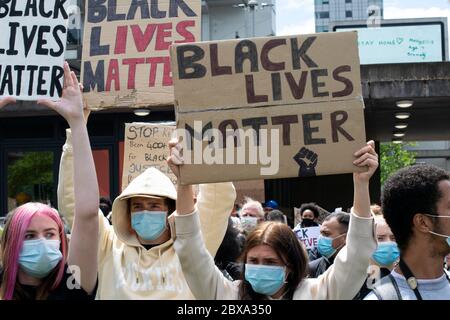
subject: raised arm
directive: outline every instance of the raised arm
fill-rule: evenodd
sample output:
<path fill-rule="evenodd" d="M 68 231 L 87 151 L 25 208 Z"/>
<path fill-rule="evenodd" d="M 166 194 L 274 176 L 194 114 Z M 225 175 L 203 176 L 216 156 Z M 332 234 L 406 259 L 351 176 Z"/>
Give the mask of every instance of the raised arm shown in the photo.
<path fill-rule="evenodd" d="M 375 150 L 375 146 L 374 141 L 369 141 L 366 146 L 361 149 L 354 154 L 357 158 L 354 162 L 355 165 L 361 167 L 366 167 L 368 171 L 362 172 L 356 172 L 353 174 L 354 186 L 354 202 L 353 207 L 356 215 L 367 218 L 371 217 L 370 203 L 369 185 L 370 179 L 378 168 L 378 156 Z"/>
<path fill-rule="evenodd" d="M 98 218 L 99 196 L 98 184 L 96 174 L 95 167 L 86 126 L 83 116 L 83 107 L 81 91 L 75 73 L 71 72 L 67 63 L 64 64 L 64 87 L 62 99 L 58 102 L 54 102 L 47 100 L 40 100 L 38 103 L 45 105 L 57 112 L 67 120 L 72 132 L 73 147 L 74 187 L 75 200 L 74 217 L 71 239 L 69 246 L 68 266 L 75 266 L 80 268 L 80 283 L 82 287 L 86 292 L 90 293 L 94 290 L 97 279 Z"/>
<path fill-rule="evenodd" d="M 366 167 L 367 171 L 359 173 L 354 173 L 354 205 L 351 211 L 350 223 L 347 235 L 346 245 L 340 251 L 336 257 L 332 266 L 323 274 L 318 278 L 315 290 L 317 293 L 317 299 L 352 299 L 360 289 L 367 276 L 367 268 L 369 264 L 369 259 L 376 248 L 376 242 L 374 226 L 374 221 L 370 209 L 369 182 L 370 179 L 378 167 L 378 157 L 374 149 L 374 141 L 369 141 L 367 145 L 354 154 L 357 159 L 353 163 L 359 167 Z"/>
<path fill-rule="evenodd" d="M 192 186 L 188 185 L 184 186 L 178 183 L 177 208 L 175 218 L 176 237 L 174 247 L 178 255 L 183 272 L 190 289 L 197 299 L 234 299 L 237 295 L 237 286 L 223 276 L 219 269 L 215 265 L 214 260 L 210 252 L 206 249 L 202 234 L 200 230 L 200 221 L 198 212 L 195 207 L 194 203 Z M 171 154 L 168 160 L 170 166 L 175 175 L 179 178 L 179 166 L 184 163 L 180 155 L 180 148 L 176 140 L 169 143 L 171 150 Z"/>

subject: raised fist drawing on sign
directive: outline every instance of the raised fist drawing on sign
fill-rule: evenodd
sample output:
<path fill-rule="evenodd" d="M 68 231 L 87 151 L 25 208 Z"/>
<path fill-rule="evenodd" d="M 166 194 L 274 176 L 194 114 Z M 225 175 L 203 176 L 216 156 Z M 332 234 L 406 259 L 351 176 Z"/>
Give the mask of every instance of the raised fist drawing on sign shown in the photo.
<path fill-rule="evenodd" d="M 318 161 L 318 156 L 315 152 L 308 149 L 304 147 L 302 147 L 300 151 L 294 156 L 294 160 L 297 162 L 300 167 L 299 172 L 299 177 L 305 177 L 316 176 L 316 172 L 315 169 L 317 165 Z"/>

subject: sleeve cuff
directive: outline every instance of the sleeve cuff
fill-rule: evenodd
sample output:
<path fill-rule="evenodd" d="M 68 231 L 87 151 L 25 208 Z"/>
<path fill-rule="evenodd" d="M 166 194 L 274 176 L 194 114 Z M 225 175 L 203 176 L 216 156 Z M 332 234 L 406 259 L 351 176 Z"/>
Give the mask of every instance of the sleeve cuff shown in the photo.
<path fill-rule="evenodd" d="M 71 129 L 66 129 L 66 141 L 64 145 L 63 146 L 63 151 L 67 153 L 71 153 L 73 152 L 72 141 L 72 136 Z"/>
<path fill-rule="evenodd" d="M 370 217 L 363 217 L 357 216 L 352 207 L 350 215 L 349 233 L 356 237 L 372 238 L 375 239 L 375 224 L 373 215 Z"/>
<path fill-rule="evenodd" d="M 183 215 L 180 215 L 176 212 L 174 213 L 175 221 L 176 236 L 179 237 L 185 237 L 191 235 L 193 235 L 200 231 L 200 222 L 198 212 L 199 211 L 195 210 L 192 213 Z"/>

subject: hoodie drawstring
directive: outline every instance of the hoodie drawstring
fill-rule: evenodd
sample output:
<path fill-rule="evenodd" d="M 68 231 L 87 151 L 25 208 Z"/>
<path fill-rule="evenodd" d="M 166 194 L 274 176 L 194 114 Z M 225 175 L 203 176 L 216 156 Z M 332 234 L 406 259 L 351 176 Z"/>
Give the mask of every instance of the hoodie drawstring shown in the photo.
<path fill-rule="evenodd" d="M 138 278 L 140 268 L 140 264 L 141 256 L 142 248 L 138 247 L 139 252 L 138 259 L 136 274 L 136 283 L 139 283 L 139 276 Z"/>
<path fill-rule="evenodd" d="M 162 263 L 162 260 L 161 249 L 158 250 L 159 256 L 159 262 L 161 270 L 162 276 L 163 285 L 165 282 L 165 277 L 166 279 Z"/>

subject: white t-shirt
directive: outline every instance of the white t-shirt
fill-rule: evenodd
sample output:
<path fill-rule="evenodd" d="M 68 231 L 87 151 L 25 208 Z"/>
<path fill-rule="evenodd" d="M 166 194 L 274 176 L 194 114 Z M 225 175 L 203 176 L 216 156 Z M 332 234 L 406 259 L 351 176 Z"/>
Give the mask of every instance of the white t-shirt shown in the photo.
<path fill-rule="evenodd" d="M 450 300 L 450 283 L 444 273 L 440 278 L 434 279 L 425 280 L 417 279 L 418 289 L 421 295 L 423 300 Z M 404 276 L 400 274 L 394 270 L 390 273 L 395 279 L 399 288 L 401 296 L 403 300 L 417 300 L 413 290 L 409 286 Z M 378 300 L 377 296 L 371 291 L 363 300 Z"/>

